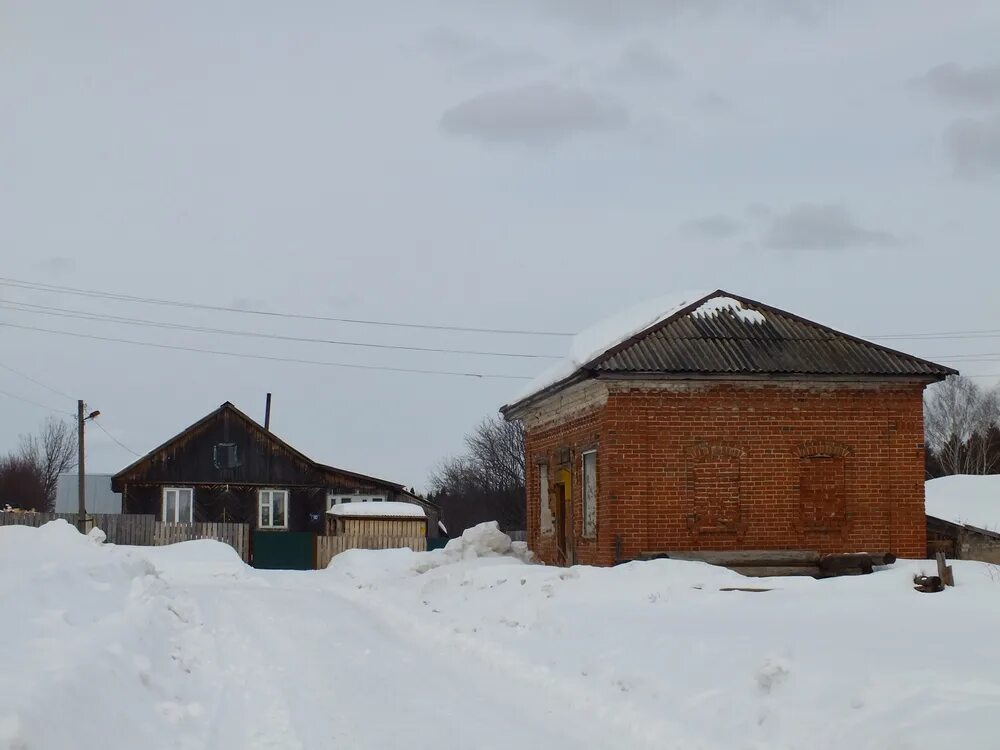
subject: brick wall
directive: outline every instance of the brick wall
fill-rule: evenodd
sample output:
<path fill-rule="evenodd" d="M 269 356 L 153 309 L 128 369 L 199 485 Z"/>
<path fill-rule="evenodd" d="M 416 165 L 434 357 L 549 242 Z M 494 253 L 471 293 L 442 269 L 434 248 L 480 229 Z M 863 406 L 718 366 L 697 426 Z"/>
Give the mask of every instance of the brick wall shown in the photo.
<path fill-rule="evenodd" d="M 547 563 L 555 560 L 554 535 L 540 535 L 538 461 L 547 461 L 551 503 L 555 503 L 554 487 L 560 468 L 571 472 L 571 545 L 577 563 L 612 565 L 618 551 L 625 560 L 647 551 L 699 549 L 813 549 L 823 551 L 889 550 L 902 557 L 924 557 L 926 546 L 923 494 L 924 463 L 921 384 L 854 384 L 702 383 L 636 385 L 621 381 L 610 384 L 606 402 L 556 425 L 526 427 L 528 543 Z M 581 452 L 596 447 L 598 451 L 598 535 L 594 540 L 581 539 Z"/>

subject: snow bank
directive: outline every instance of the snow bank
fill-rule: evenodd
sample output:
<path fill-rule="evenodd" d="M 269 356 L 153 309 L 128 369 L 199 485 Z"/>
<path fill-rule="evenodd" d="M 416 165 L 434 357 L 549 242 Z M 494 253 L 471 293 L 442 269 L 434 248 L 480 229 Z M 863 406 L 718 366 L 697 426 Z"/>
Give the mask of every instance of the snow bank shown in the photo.
<path fill-rule="evenodd" d="M 870 575 L 832 579 L 750 579 L 705 563 L 670 560 L 631 563 L 611 568 L 559 568 L 533 564 L 523 544 L 514 543 L 493 524 L 481 524 L 436 552 L 354 550 L 334 557 L 327 571 L 258 571 L 247 568 L 219 542 L 189 542 L 162 548 L 115 547 L 81 535 L 62 521 L 39 528 L 0 527 L 0 695 L 0 748 L 17 750 L 208 748 L 420 747 L 675 748 L 714 750 L 878 750 L 995 749 L 1000 697 L 994 646 L 1000 623 L 1000 575 L 994 565 L 954 560 L 956 586 L 936 595 L 913 592 L 912 575 L 934 567 L 926 561 L 903 561 Z M 445 733 L 421 732 L 436 709 L 456 724 Z M 388 688 L 391 701 L 370 701 Z"/>
<path fill-rule="evenodd" d="M 1000 531 L 1000 475 L 956 475 L 932 479 L 925 483 L 925 501 L 926 513 L 937 518 L 959 524 L 968 525 L 991 531 Z"/>
<path fill-rule="evenodd" d="M 381 501 L 379 502 L 368 502 L 337 504 L 332 506 L 326 513 L 336 516 L 355 517 L 427 518 L 423 508 L 417 504 L 395 501 Z"/>
<path fill-rule="evenodd" d="M 496 521 L 486 522 L 465 530 L 461 537 L 450 540 L 443 549 L 426 552 L 415 552 L 408 549 L 386 550 L 349 550 L 333 557 L 327 568 L 330 573 L 364 584 L 422 574 L 440 567 L 483 560 L 486 566 L 493 563 L 523 565 L 531 561 L 532 555 L 525 542 L 514 542 L 500 530 Z"/>
<path fill-rule="evenodd" d="M 151 562 L 131 548 L 100 544 L 100 535 L 83 536 L 61 519 L 36 529 L 18 526 L 0 527 L 0 597 L 5 611 L 0 623 L 0 748 L 55 750 L 61 748 L 183 748 L 188 739 L 204 734 L 202 710 L 211 697 L 211 655 L 197 626 L 198 614 L 188 598 L 169 588 Z"/>
<path fill-rule="evenodd" d="M 871 575 L 820 581 L 800 578 L 752 579 L 704 563 L 660 560 L 602 569 L 581 566 L 566 569 L 524 564 L 514 558 L 502 556 L 452 561 L 415 575 L 410 565 L 398 575 L 353 585 L 351 596 L 387 624 L 414 638 L 428 651 L 446 650 L 460 654 L 473 672 L 477 664 L 496 679 L 543 688 L 554 706 L 572 705 L 601 722 L 618 727 L 621 747 L 665 747 L 747 749 L 883 750 L 890 747 L 924 750 L 955 744 L 971 750 L 995 749 L 995 716 L 1000 715 L 1000 683 L 990 658 L 1000 617 L 1000 575 L 981 563 L 955 561 L 956 587 L 940 594 L 919 594 L 911 588 L 914 573 L 931 571 L 928 562 L 904 561 Z M 941 631 L 949 634 L 947 648 L 934 648 Z M 728 590 L 736 587 L 770 589 L 759 593 Z"/>
<path fill-rule="evenodd" d="M 648 300 L 609 317 L 573 337 L 566 357 L 555 364 L 525 386 L 507 405 L 515 404 L 570 376 L 580 368 L 606 351 L 648 328 L 664 320 L 695 301 L 708 295 L 709 291 L 689 291 Z"/>

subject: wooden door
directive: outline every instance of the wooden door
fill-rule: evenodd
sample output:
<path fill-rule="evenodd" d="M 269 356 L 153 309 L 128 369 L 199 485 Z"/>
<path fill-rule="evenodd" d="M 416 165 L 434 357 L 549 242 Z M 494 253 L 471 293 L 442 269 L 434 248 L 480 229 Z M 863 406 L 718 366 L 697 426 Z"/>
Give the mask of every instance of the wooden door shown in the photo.
<path fill-rule="evenodd" d="M 557 558 L 556 565 L 568 565 L 567 532 L 568 523 L 567 518 L 567 486 L 563 483 L 556 483 L 555 488 L 555 533 Z"/>

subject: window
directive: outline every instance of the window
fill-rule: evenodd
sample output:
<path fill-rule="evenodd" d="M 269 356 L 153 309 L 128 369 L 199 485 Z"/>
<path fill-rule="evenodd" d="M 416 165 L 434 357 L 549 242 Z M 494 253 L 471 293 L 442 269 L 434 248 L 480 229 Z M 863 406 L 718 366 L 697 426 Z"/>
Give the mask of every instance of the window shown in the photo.
<path fill-rule="evenodd" d="M 688 457 L 687 476 L 688 508 L 687 521 L 689 529 L 696 533 L 711 533 L 740 534 L 745 527 L 742 517 L 742 460 L 744 453 L 741 449 L 731 445 L 700 443 L 685 449 Z"/>
<path fill-rule="evenodd" d="M 229 469 L 239 467 L 237 444 L 233 443 L 219 443 L 214 446 L 213 453 L 213 462 L 215 467 L 221 469 Z"/>
<path fill-rule="evenodd" d="M 164 488 L 162 500 L 162 521 L 168 523 L 193 523 L 193 488 Z"/>
<path fill-rule="evenodd" d="M 287 513 L 288 509 L 288 491 L 270 489 L 259 491 L 259 501 L 258 528 L 271 528 L 286 529 L 288 525 Z"/>
<path fill-rule="evenodd" d="M 802 519 L 805 527 L 819 530 L 836 529 L 842 526 L 846 520 L 845 468 L 843 456 L 811 456 L 800 460 L 800 499 Z"/>
<path fill-rule="evenodd" d="M 551 535 L 554 529 L 553 518 L 550 508 L 549 497 L 549 477 L 547 464 L 538 464 L 539 474 L 540 512 L 540 531 L 542 535 Z"/>
<path fill-rule="evenodd" d="M 328 510 L 334 506 L 340 504 L 345 504 L 353 502 L 382 502 L 386 500 L 385 495 L 362 495 L 358 494 L 350 495 L 345 495 L 340 491 L 330 490 L 327 495 L 327 508 Z"/>
<path fill-rule="evenodd" d="M 583 537 L 595 537 L 597 530 L 597 451 L 590 451 L 583 454 L 582 474 L 583 494 Z"/>

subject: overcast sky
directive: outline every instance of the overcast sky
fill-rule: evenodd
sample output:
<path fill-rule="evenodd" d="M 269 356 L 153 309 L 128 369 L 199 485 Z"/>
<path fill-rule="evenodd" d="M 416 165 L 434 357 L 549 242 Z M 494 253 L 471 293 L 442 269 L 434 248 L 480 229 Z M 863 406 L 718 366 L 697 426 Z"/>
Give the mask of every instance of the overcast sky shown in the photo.
<path fill-rule="evenodd" d="M 981 376 L 1000 373 L 1000 357 L 953 361 L 954 355 L 1000 353 L 1000 2 L 760 0 L 424 0 L 420 2 L 180 2 L 0 0 L 0 276 L 10 279 L 256 310 L 442 325 L 569 332 L 645 298 L 687 288 L 729 289 L 862 336 L 992 329 L 994 336 L 883 341 Z M 262 420 L 265 392 L 274 392 L 274 431 L 317 460 L 421 487 L 438 459 L 461 449 L 463 433 L 523 387 L 520 381 L 329 367 L 159 349 L 0 326 L 0 362 L 102 411 L 101 425 L 123 444 L 142 454 L 227 400 Z M 0 323 L 206 349 L 365 365 L 532 377 L 550 360 L 388 350 L 201 333 L 49 315 L 54 308 L 230 330 L 419 347 L 560 354 L 567 339 L 390 328 L 135 304 L 0 286 Z M 0 450 L 45 419 L 46 410 L 0 394 Z M 0 368 L 0 390 L 69 413 L 76 402 Z M 88 459 L 92 471 L 118 471 L 135 457 L 90 427 Z"/>

